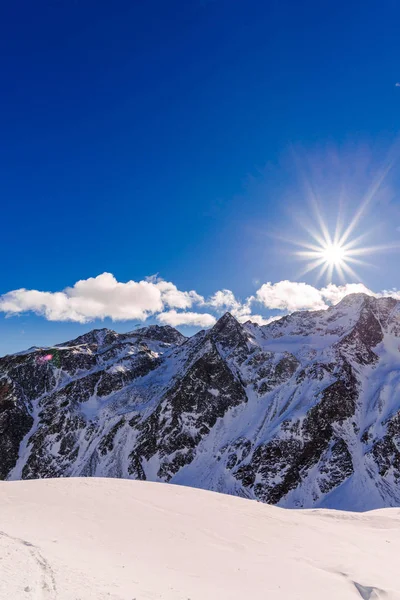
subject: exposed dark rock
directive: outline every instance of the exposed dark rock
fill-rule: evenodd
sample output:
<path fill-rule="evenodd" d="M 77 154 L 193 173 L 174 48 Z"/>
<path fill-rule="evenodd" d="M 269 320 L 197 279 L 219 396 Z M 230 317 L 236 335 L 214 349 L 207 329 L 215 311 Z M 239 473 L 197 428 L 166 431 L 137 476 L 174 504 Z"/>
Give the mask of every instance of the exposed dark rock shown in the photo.
<path fill-rule="evenodd" d="M 25 404 L 16 396 L 13 384 L 8 379 L 4 378 L 0 380 L 0 479 L 4 479 L 15 465 L 18 458 L 20 445 L 24 437 L 32 427 L 33 419 L 29 413 Z"/>
<path fill-rule="evenodd" d="M 159 476 L 167 480 L 183 465 L 191 462 L 195 454 L 193 450 L 214 425 L 219 417 L 223 417 L 227 410 L 248 400 L 240 383 L 234 376 L 213 344 L 209 351 L 201 356 L 186 373 L 164 397 L 155 411 L 143 425 L 135 455 L 143 455 L 147 460 L 157 452 L 161 459 Z M 172 461 L 168 458 L 170 454 L 175 454 Z"/>
<path fill-rule="evenodd" d="M 180 345 L 186 341 L 186 337 L 172 327 L 168 325 L 163 326 L 155 325 L 151 325 L 151 326 L 138 329 L 130 334 L 126 334 L 126 336 L 132 335 L 144 339 L 149 339 L 163 342 L 169 344 Z"/>

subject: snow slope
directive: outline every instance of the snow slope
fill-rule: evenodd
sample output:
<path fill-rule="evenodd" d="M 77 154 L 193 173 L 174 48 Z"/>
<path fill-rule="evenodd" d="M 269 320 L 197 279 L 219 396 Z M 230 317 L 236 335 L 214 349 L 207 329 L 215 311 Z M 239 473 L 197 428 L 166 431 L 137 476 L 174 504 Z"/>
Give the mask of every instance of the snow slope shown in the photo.
<path fill-rule="evenodd" d="M 173 485 L 113 479 L 71 479 L 6 482 L 0 483 L 0 600 L 157 600 L 241 600 L 246 599 L 303 600 L 400 599 L 400 576 L 398 568 L 398 556 L 400 552 L 400 509 L 387 509 L 361 514 L 324 510 L 293 511 L 231 496 Z"/>

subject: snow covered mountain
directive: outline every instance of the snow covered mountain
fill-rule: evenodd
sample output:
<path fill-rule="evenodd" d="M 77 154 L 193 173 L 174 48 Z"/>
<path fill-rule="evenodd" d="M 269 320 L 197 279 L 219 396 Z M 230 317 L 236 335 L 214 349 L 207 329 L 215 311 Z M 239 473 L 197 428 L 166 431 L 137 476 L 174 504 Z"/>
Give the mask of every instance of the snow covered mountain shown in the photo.
<path fill-rule="evenodd" d="M 238 323 L 228 312 L 212 328 L 187 339 L 171 327 L 150 326 L 122 335 L 106 329 L 96 330 L 55 348 L 35 349 L 0 359 L 0 477 L 8 480 L 74 476 L 117 477 L 176 483 L 253 498 L 284 507 L 328 507 L 358 510 L 400 505 L 400 302 L 390 298 L 376 299 L 359 293 L 345 297 L 339 304 L 324 311 L 295 313 L 265 326 Z"/>
<path fill-rule="evenodd" d="M 361 514 L 336 511 L 291 511 L 243 499 L 190 488 L 136 481 L 83 478 L 33 481 L 0 482 L 0 600 L 241 600 L 245 599 L 298 600 L 400 600 L 398 557 L 400 550 L 400 509 L 387 509 Z"/>

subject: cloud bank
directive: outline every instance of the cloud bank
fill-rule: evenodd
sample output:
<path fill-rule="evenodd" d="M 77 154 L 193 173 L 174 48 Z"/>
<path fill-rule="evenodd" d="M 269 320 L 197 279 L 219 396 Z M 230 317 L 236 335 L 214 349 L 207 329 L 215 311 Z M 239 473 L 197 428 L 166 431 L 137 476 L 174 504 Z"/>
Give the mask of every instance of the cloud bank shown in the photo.
<path fill-rule="evenodd" d="M 179 291 L 173 283 L 155 278 L 139 281 L 118 282 L 112 274 L 104 273 L 96 277 L 78 281 L 73 287 L 69 287 L 60 292 L 45 292 L 34 290 L 27 290 L 23 288 L 9 292 L 0 297 L 0 310 L 9 315 L 25 312 L 33 312 L 51 321 L 73 321 L 84 323 L 97 319 L 103 319 L 108 317 L 115 321 L 124 320 L 145 320 L 150 316 L 163 311 L 166 307 L 171 308 L 186 309 L 191 307 L 194 303 L 199 304 L 204 303 L 204 299 L 194 291 Z"/>
<path fill-rule="evenodd" d="M 216 319 L 213 315 L 206 313 L 184 312 L 177 312 L 175 309 L 167 312 L 161 313 L 158 317 L 158 321 L 164 324 L 170 325 L 174 327 L 182 325 L 186 325 L 207 328 L 212 326 L 216 323 Z"/>
<path fill-rule="evenodd" d="M 301 282 L 293 282 L 286 280 L 274 284 L 270 283 L 263 284 L 256 293 L 256 299 L 267 308 L 293 312 L 303 310 L 320 310 L 328 308 L 328 306 L 336 304 L 347 295 L 353 293 L 362 293 L 375 296 L 379 296 L 360 283 L 347 284 L 340 286 L 331 284 L 320 289 L 314 287 L 308 284 Z"/>
<path fill-rule="evenodd" d="M 275 320 L 285 314 L 301 310 L 322 310 L 337 303 L 349 293 L 363 293 L 377 297 L 391 296 L 400 299 L 400 292 L 394 290 L 375 293 L 360 283 L 351 283 L 339 286 L 332 284 L 318 288 L 303 282 L 294 282 L 286 280 L 274 283 L 268 282 L 261 285 L 257 291 L 242 302 L 228 289 L 219 290 L 207 299 L 193 290 L 187 291 L 179 290 L 175 284 L 153 276 L 141 281 L 120 282 L 110 273 L 106 273 L 77 282 L 72 286 L 56 292 L 30 290 L 23 288 L 5 293 L 0 298 L 0 311 L 9 316 L 30 312 L 42 316 L 50 321 L 72 321 L 82 323 L 109 318 L 114 321 L 145 320 L 152 317 L 161 323 L 176 326 L 212 327 L 219 316 L 228 310 L 241 322 L 250 321 L 263 325 Z M 280 311 L 279 315 L 260 315 L 259 311 Z"/>

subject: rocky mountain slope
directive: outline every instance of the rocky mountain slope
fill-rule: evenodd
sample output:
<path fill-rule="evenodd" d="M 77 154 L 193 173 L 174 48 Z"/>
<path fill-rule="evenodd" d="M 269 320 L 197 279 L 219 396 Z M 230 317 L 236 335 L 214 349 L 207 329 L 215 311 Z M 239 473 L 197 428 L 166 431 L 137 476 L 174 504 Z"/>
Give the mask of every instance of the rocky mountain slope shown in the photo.
<path fill-rule="evenodd" d="M 400 504 L 400 302 L 390 298 L 377 299 L 356 293 L 325 311 L 295 313 L 263 327 L 250 323 L 240 324 L 227 312 L 213 328 L 187 339 L 171 327 L 152 326 L 121 335 L 107 329 L 97 330 L 54 348 L 34 349 L 0 359 L 0 478 L 21 479 L 75 476 L 107 476 L 177 483 L 248 497 L 285 507 L 329 507 L 359 510 Z"/>

